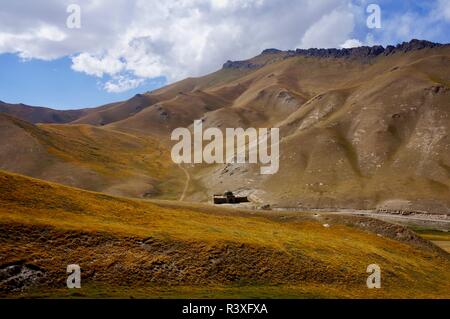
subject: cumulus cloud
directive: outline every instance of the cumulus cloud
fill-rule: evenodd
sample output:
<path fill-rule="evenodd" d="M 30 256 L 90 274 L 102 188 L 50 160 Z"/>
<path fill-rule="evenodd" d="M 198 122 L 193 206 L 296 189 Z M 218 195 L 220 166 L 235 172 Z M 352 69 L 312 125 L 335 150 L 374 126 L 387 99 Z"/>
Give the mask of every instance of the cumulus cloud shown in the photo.
<path fill-rule="evenodd" d="M 108 74 L 112 75 L 116 74 L 120 72 L 125 68 L 125 64 L 118 59 L 114 57 L 108 55 L 102 56 L 95 56 L 88 53 L 82 53 L 72 58 L 72 69 L 79 72 L 84 72 L 89 75 L 93 75 L 99 77 L 103 77 L 104 74 Z"/>
<path fill-rule="evenodd" d="M 438 5 L 436 11 L 436 13 L 437 15 L 442 17 L 448 21 L 450 21 L 450 0 L 438 0 Z"/>
<path fill-rule="evenodd" d="M 115 76 L 110 80 L 105 83 L 104 88 L 107 92 L 114 93 L 119 93 L 127 91 L 136 88 L 142 84 L 145 80 L 141 78 L 131 78 L 124 75 L 117 75 L 119 76 Z"/>
<path fill-rule="evenodd" d="M 344 42 L 344 43 L 339 46 L 342 48 L 351 48 L 363 46 L 363 43 L 357 39 L 349 39 Z"/>
<path fill-rule="evenodd" d="M 315 23 L 308 28 L 303 37 L 300 46 L 302 48 L 308 48 L 315 47 L 319 48 L 328 47 L 337 47 L 345 41 L 351 34 L 354 28 L 354 14 L 347 8 L 338 8 L 323 16 Z"/>
<path fill-rule="evenodd" d="M 73 2 L 69 0 L 49 0 L 42 2 L 24 0 L 19 3 L 13 2 L 2 4 L 0 15 L 0 53 L 15 52 L 24 58 L 53 59 L 65 56 L 72 56 L 72 70 L 105 79 L 105 90 L 116 92 L 139 85 L 145 79 L 164 76 L 171 82 L 189 76 L 198 76 L 216 70 L 228 59 L 241 59 L 250 57 L 269 47 L 291 49 L 301 42 L 324 46 L 336 46 L 347 40 L 352 24 L 344 21 L 345 28 L 337 28 L 337 19 L 352 19 L 347 4 L 349 0 L 299 1 L 295 5 L 289 0 L 177 0 L 173 1 L 145 0 L 81 0 L 77 1 L 81 8 L 81 29 L 70 29 L 66 28 L 67 6 Z M 328 23 L 322 32 L 314 34 L 311 27 L 317 21 Z M 315 37 L 324 38 L 319 42 L 309 40 Z M 329 26 L 329 18 L 334 22 Z"/>
<path fill-rule="evenodd" d="M 234 60 L 252 57 L 267 48 L 292 49 L 298 47 L 348 47 L 360 44 L 354 33 L 356 21 L 361 18 L 361 8 L 355 9 L 356 0 L 299 0 L 294 2 L 290 0 L 174 0 L 170 1 L 150 0 L 78 0 L 81 10 L 81 29 L 70 29 L 66 27 L 67 7 L 74 0 L 49 0 L 43 1 L 24 0 L 3 2 L 0 14 L 0 53 L 10 52 L 15 53 L 26 59 L 34 58 L 48 60 L 66 56 L 71 56 L 73 70 L 101 78 L 105 90 L 116 92 L 141 85 L 143 80 L 164 76 L 171 82 L 190 76 L 199 76 L 216 70 L 228 59 Z M 416 16 L 406 14 L 403 18 L 404 25 L 400 28 L 392 22 L 387 21 L 386 30 L 398 37 L 419 33 L 412 25 Z M 444 9 L 439 15 L 450 18 L 448 0 L 435 0 Z"/>
<path fill-rule="evenodd" d="M 51 48 L 56 46 L 58 42 L 63 42 L 67 37 L 66 33 L 59 29 L 51 25 L 43 24 L 31 30 L 26 30 L 22 32 L 14 33 L 16 32 L 10 32 L 0 31 L 0 52 L 18 53 L 23 59 L 27 59 L 36 58 L 46 60 L 51 60 L 60 56 L 57 52 L 53 52 Z"/>

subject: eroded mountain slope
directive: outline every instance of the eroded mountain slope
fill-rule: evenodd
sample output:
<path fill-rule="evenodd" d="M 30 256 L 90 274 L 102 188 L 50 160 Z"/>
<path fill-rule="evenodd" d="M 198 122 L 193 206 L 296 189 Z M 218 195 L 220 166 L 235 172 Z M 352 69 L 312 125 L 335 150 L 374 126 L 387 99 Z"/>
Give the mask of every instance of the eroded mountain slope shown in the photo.
<path fill-rule="evenodd" d="M 195 120 L 202 119 L 204 127 L 232 128 L 239 127 L 279 127 L 281 132 L 280 171 L 273 176 L 261 176 L 256 165 L 184 165 L 190 178 L 185 200 L 208 201 L 212 194 L 231 190 L 249 194 L 256 203 L 285 207 L 373 208 L 386 203 L 404 203 L 407 209 L 449 213 L 450 209 L 449 107 L 450 103 L 450 46 L 414 40 L 394 47 L 381 47 L 346 49 L 316 49 L 291 51 L 267 50 L 252 59 L 225 63 L 223 69 L 204 77 L 187 79 L 157 90 L 136 96 L 129 100 L 94 109 L 73 123 L 90 123 L 98 126 L 67 125 L 30 127 L 26 132 L 35 132 L 34 137 L 22 143 L 23 129 L 2 127 L 11 140 L 4 139 L 2 168 L 89 189 L 115 191 L 113 182 L 94 179 L 103 186 L 92 187 L 91 182 L 73 183 L 72 169 L 58 170 L 51 176 L 41 171 L 42 162 L 54 160 L 42 138 L 34 138 L 43 134 L 58 135 L 59 160 L 66 152 L 78 169 L 87 169 L 85 163 L 95 163 L 94 173 L 101 171 L 114 175 L 128 174 L 131 166 L 137 169 L 131 179 L 120 188 L 120 194 L 132 196 L 152 196 L 155 192 L 136 185 L 152 184 L 151 180 L 155 178 L 164 184 L 154 165 L 159 160 L 141 161 L 142 157 L 163 154 L 160 161 L 169 168 L 170 136 L 172 129 L 179 127 L 190 127 Z M 170 196 L 181 195 L 186 178 L 181 170 L 175 167 L 163 191 L 157 193 L 169 192 Z M 89 177 L 92 171 L 75 174 Z M 113 170 L 107 167 L 109 162 L 116 163 Z M 121 163 L 115 154 L 128 160 Z M 176 179 L 175 187 L 168 187 Z M 98 148 L 94 153 L 90 146 Z"/>

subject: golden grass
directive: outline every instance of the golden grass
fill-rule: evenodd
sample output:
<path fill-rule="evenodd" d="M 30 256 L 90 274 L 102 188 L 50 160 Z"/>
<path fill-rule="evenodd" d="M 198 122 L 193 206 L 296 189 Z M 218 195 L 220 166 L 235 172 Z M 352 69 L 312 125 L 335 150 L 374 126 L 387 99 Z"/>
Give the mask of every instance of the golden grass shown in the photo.
<path fill-rule="evenodd" d="M 420 228 L 416 229 L 417 233 L 423 238 L 428 240 L 432 242 L 436 245 L 440 247 L 444 250 L 450 253 L 450 233 L 437 230 L 427 229 L 423 229 Z"/>
<path fill-rule="evenodd" d="M 87 125 L 41 125 L 40 127 L 50 134 L 47 141 L 49 152 L 70 162 L 75 162 L 80 165 L 84 165 L 96 171 L 109 176 L 113 175 L 116 177 L 133 175 L 137 169 L 156 178 L 161 178 L 166 176 L 167 172 L 171 166 L 169 161 L 170 157 L 166 150 L 161 147 L 156 141 L 148 137 L 139 137 L 121 132 L 99 128 Z"/>
<path fill-rule="evenodd" d="M 130 196 L 137 197 L 145 192 L 145 184 L 148 184 L 147 188 L 152 190 L 150 195 L 155 198 L 162 197 L 168 199 L 177 199 L 184 185 L 183 174 L 171 161 L 169 151 L 156 140 L 147 136 L 139 136 L 104 128 L 100 128 L 87 125 L 39 125 L 39 132 L 44 132 L 37 137 L 46 146 L 49 153 L 64 161 L 97 173 L 104 178 L 104 188 L 119 186 Z M 97 189 L 98 186 L 84 185 L 84 189 Z M 133 193 L 132 189 L 136 187 L 141 188 Z"/>
<path fill-rule="evenodd" d="M 223 292 L 216 286 L 212 287 L 217 296 L 245 296 L 269 294 L 273 297 L 290 295 L 331 297 L 376 296 L 373 292 L 368 292 L 364 289 L 365 269 L 370 263 L 379 263 L 385 274 L 386 289 L 377 294 L 381 297 L 416 297 L 420 296 L 449 297 L 450 263 L 448 259 L 434 252 L 362 231 L 357 228 L 337 223 L 328 228 L 323 227 L 322 223 L 309 218 L 295 219 L 292 213 L 289 220 L 264 214 L 187 204 L 180 205 L 169 202 L 153 202 L 119 198 L 62 186 L 12 174 L 0 173 L 0 225 L 23 225 L 29 227 L 51 227 L 62 232 L 81 231 L 96 234 L 106 233 L 123 238 L 127 237 L 150 238 L 163 241 L 197 243 L 211 247 L 230 243 L 279 252 L 288 259 L 301 256 L 328 269 L 313 282 L 306 282 L 305 286 L 290 288 L 285 284 L 278 287 L 252 287 L 241 288 L 222 286 Z M 150 292 L 165 290 L 159 286 L 141 286 L 137 283 L 136 295 L 141 288 L 155 298 Z M 340 289 L 337 283 L 326 283 L 328 278 L 338 274 L 347 279 L 336 279 L 344 287 L 347 280 L 350 287 Z M 120 296 L 134 290 L 129 287 L 116 287 Z M 11 260 L 11 246 L 5 245 L 1 251 Z M 361 285 L 355 286 L 351 274 L 361 278 Z M 95 256 L 95 251 L 85 251 L 83 254 Z M 160 296 L 175 295 L 170 290 Z M 196 287 L 200 294 L 207 288 Z M 40 247 L 34 242 L 36 255 Z M 86 293 L 91 296 L 96 294 L 88 289 Z M 131 254 L 129 267 L 134 267 Z M 94 283 L 89 283 L 92 290 L 96 289 Z M 107 291 L 100 287 L 101 294 Z"/>

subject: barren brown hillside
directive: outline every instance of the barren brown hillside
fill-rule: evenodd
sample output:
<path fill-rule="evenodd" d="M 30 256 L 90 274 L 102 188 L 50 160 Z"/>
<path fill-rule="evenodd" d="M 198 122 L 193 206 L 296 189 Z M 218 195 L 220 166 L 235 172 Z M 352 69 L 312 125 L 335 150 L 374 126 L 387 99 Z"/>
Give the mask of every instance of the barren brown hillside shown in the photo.
<path fill-rule="evenodd" d="M 207 201 L 213 193 L 231 190 L 250 195 L 254 202 L 280 207 L 351 208 L 371 209 L 393 202 L 402 202 L 411 210 L 450 213 L 450 74 L 450 46 L 415 40 L 397 46 L 347 49 L 316 49 L 291 51 L 267 50 L 257 57 L 244 61 L 228 61 L 221 70 L 201 78 L 189 78 L 155 91 L 136 96 L 130 100 L 89 110 L 89 114 L 77 118 L 72 124 L 56 126 L 45 124 L 25 129 L 3 124 L 2 129 L 12 139 L 2 139 L 3 156 L 0 168 L 80 187 L 138 197 L 169 194 L 172 199 L 182 194 L 186 177 L 180 169 L 169 165 L 170 133 L 175 127 L 188 127 L 197 119 L 202 119 L 205 127 L 281 127 L 281 148 L 280 171 L 273 176 L 260 176 L 258 167 L 246 165 L 185 166 L 190 176 L 186 200 Z M 71 169 L 43 171 L 38 159 L 54 158 L 55 152 L 48 152 L 48 146 L 40 134 L 64 137 L 58 140 L 58 148 L 69 154 Z M 119 163 L 117 156 L 127 161 L 115 166 L 108 178 L 92 178 L 91 174 L 97 174 L 107 162 Z M 167 184 L 153 165 L 158 159 L 171 175 Z M 117 187 L 114 178 L 132 169 L 135 174 Z M 162 183 L 159 193 L 137 185 L 154 185 L 154 178 Z M 73 182 L 73 175 L 85 176 L 90 182 Z M 146 155 L 155 159 L 148 161 L 142 160 Z M 77 169 L 77 174 L 66 173 Z M 35 132 L 32 139 L 29 132 Z M 89 173 L 84 171 L 88 165 Z"/>

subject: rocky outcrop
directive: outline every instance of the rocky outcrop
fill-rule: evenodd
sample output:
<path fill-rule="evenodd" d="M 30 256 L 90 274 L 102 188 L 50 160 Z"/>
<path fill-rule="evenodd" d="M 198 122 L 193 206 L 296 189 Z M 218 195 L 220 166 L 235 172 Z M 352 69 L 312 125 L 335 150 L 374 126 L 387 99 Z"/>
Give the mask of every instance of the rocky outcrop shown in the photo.
<path fill-rule="evenodd" d="M 448 45 L 450 44 L 443 44 L 435 43 L 428 41 L 414 39 L 408 42 L 404 42 L 395 46 L 388 46 L 385 48 L 379 45 L 375 46 L 365 46 L 353 48 L 347 48 L 339 49 L 335 48 L 323 49 L 312 48 L 308 49 L 300 49 L 285 51 L 278 50 L 273 48 L 264 50 L 260 55 L 277 54 L 284 55 L 284 58 L 289 58 L 297 56 L 301 56 L 323 58 L 342 58 L 365 59 L 371 59 L 382 55 L 386 56 L 398 53 L 403 53 L 430 48 L 434 48 Z M 222 68 L 227 69 L 256 69 L 264 66 L 266 64 L 256 64 L 251 62 L 251 60 L 246 60 L 242 61 L 227 61 Z"/>
<path fill-rule="evenodd" d="M 261 54 L 265 55 L 266 54 L 275 54 L 283 52 L 283 51 L 273 48 L 268 49 L 264 50 Z"/>
<path fill-rule="evenodd" d="M 404 53 L 429 48 L 439 47 L 444 45 L 427 41 L 414 39 L 409 42 L 404 42 L 395 46 L 388 46 L 385 48 L 379 45 L 370 47 L 366 46 L 345 49 L 309 49 L 305 50 L 299 49 L 292 51 L 291 55 L 295 55 L 329 58 L 371 58 L 383 55 L 388 55 L 398 53 Z"/>
<path fill-rule="evenodd" d="M 305 50 L 303 49 L 299 49 L 292 51 L 291 56 L 305 56 L 325 58 L 342 58 L 346 57 L 348 58 L 352 57 L 356 58 L 371 57 L 376 57 L 384 52 L 384 48 L 381 46 L 365 47 L 352 48 L 348 49 L 309 49 Z"/>
<path fill-rule="evenodd" d="M 244 61 L 232 61 L 228 60 L 223 66 L 223 69 L 256 69 L 264 66 L 264 64 L 258 64 L 252 63 L 249 61 L 248 60 Z"/>
<path fill-rule="evenodd" d="M 413 39 L 409 42 L 404 42 L 401 44 L 396 45 L 398 46 L 387 46 L 385 50 L 384 54 L 387 55 L 394 53 L 402 52 L 404 53 L 412 51 L 430 48 L 440 47 L 450 45 L 448 44 L 444 44 L 434 43 L 429 41 Z"/>

